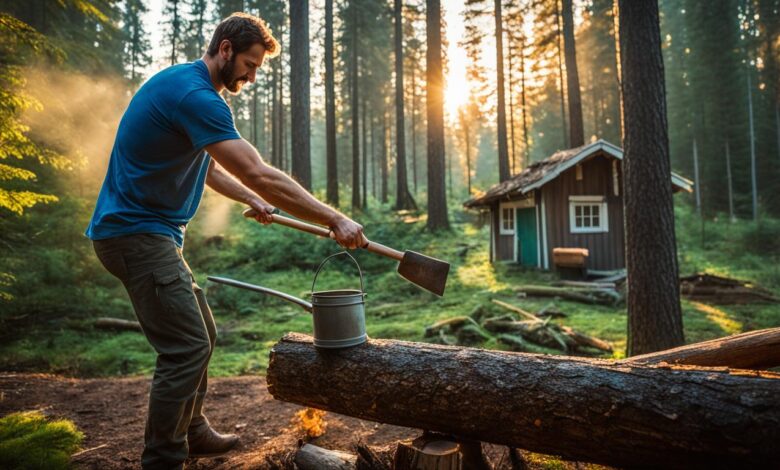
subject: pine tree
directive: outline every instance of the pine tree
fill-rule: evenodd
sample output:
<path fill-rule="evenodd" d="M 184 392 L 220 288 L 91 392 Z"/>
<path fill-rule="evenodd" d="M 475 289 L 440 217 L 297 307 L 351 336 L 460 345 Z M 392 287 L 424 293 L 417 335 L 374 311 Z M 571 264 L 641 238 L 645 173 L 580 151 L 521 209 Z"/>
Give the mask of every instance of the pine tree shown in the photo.
<path fill-rule="evenodd" d="M 291 170 L 293 177 L 297 179 L 304 188 L 311 190 L 310 125 L 310 87 L 309 80 L 310 74 L 309 49 L 309 15 L 308 0 L 297 0 L 290 3 L 290 87 L 291 109 L 291 126 L 295 130 L 292 134 L 292 161 Z"/>
<path fill-rule="evenodd" d="M 141 69 L 151 64 L 151 57 L 150 52 L 151 46 L 141 18 L 148 10 L 143 1 L 144 0 L 126 0 L 122 16 L 123 30 L 125 37 L 125 47 L 124 56 L 126 63 L 125 68 L 126 72 L 129 76 L 131 83 L 138 85 L 142 80 Z"/>
<path fill-rule="evenodd" d="M 395 210 L 417 209 L 417 206 L 408 188 L 406 160 L 406 146 L 404 108 L 404 62 L 403 51 L 402 0 L 394 0 L 394 11 L 395 79 L 395 100 L 396 122 L 396 174 L 397 178 Z"/>
<path fill-rule="evenodd" d="M 164 42 L 170 47 L 169 54 L 170 65 L 176 64 L 182 56 L 183 48 L 183 31 L 187 29 L 183 13 L 183 7 L 184 5 L 182 0 L 167 0 L 163 13 L 165 18 L 162 22 L 164 29 Z"/>
<path fill-rule="evenodd" d="M 625 128 L 624 143 L 624 194 L 628 291 L 628 346 L 627 355 L 632 356 L 675 347 L 683 344 L 682 316 L 679 297 L 679 284 L 672 195 L 672 188 L 669 182 L 670 168 L 662 54 L 657 0 L 619 0 L 619 29 Z"/>
<path fill-rule="evenodd" d="M 441 6 L 439 0 L 426 0 L 427 65 L 427 137 L 428 147 L 427 151 L 428 165 L 428 212 L 427 227 L 431 230 L 449 229 L 445 187 L 445 156 L 443 110 L 443 84 L 441 30 L 442 26 L 441 15 Z"/>
<path fill-rule="evenodd" d="M 325 13 L 325 89 L 326 97 L 325 101 L 326 127 L 326 165 L 327 181 L 326 200 L 338 208 L 339 203 L 338 182 L 338 165 L 336 135 L 335 93 L 334 54 L 333 0 L 326 0 Z"/>

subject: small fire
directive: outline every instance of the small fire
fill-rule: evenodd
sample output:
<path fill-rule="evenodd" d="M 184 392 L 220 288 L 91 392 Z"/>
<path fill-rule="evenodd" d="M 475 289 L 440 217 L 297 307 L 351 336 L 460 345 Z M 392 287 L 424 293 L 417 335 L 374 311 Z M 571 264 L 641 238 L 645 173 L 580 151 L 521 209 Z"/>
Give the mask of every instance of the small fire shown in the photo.
<path fill-rule="evenodd" d="M 326 432 L 327 424 L 324 419 L 325 411 L 312 408 L 307 408 L 297 412 L 293 420 L 293 422 L 297 429 L 304 432 L 308 438 L 315 438 L 320 436 Z"/>

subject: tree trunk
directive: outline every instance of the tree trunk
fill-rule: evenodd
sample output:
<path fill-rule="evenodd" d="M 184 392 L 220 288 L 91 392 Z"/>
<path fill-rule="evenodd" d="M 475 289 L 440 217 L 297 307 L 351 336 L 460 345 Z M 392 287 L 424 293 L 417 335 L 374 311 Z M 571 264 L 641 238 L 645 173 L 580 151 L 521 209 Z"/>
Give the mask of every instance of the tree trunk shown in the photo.
<path fill-rule="evenodd" d="M 632 356 L 675 347 L 684 343 L 681 315 L 670 166 L 663 63 L 661 49 L 657 0 L 619 0 L 620 41 L 624 116 L 624 193 L 628 295 L 628 355 Z"/>
<path fill-rule="evenodd" d="M 272 109 L 271 131 L 272 133 L 272 145 L 271 160 L 273 165 L 278 168 L 281 168 L 281 134 L 280 130 L 282 126 L 281 119 L 282 115 L 280 111 L 281 106 L 280 89 L 280 84 L 281 66 L 279 61 L 274 62 L 272 74 L 273 74 Z"/>
<path fill-rule="evenodd" d="M 754 222 L 758 220 L 758 207 L 757 184 L 756 152 L 755 145 L 754 119 L 753 116 L 752 89 L 750 69 L 748 65 L 747 76 L 748 113 L 749 115 L 749 139 L 750 147 L 751 169 L 751 184 L 752 206 L 753 218 Z"/>
<path fill-rule="evenodd" d="M 268 388 L 274 398 L 373 421 L 418 428 L 560 456 L 567 459 L 630 467 L 662 467 L 667 468 L 768 466 L 780 459 L 780 400 L 780 374 L 684 366 L 623 364 L 602 360 L 493 351 L 386 340 L 369 340 L 365 345 L 341 350 L 316 350 L 309 335 L 289 334 L 273 347 L 267 376 Z"/>
<path fill-rule="evenodd" d="M 507 140 L 507 132 L 506 115 L 504 73 L 503 66 L 503 36 L 502 13 L 502 0 L 494 0 L 495 37 L 496 45 L 497 94 L 497 136 L 498 158 L 499 182 L 505 181 L 511 178 Z"/>
<path fill-rule="evenodd" d="M 525 36 L 523 36 L 522 40 L 520 56 L 521 62 L 520 66 L 521 68 L 521 97 L 522 111 L 523 131 L 524 153 L 524 159 L 521 168 L 526 168 L 530 163 L 527 117 L 526 91 L 525 58 Z"/>
<path fill-rule="evenodd" d="M 338 180 L 336 132 L 334 63 L 333 0 L 326 0 L 325 13 L 326 26 L 325 37 L 325 69 L 326 115 L 326 173 L 327 177 L 326 194 L 326 200 L 335 207 L 339 207 Z"/>
<path fill-rule="evenodd" d="M 441 7 L 440 0 L 426 0 L 426 23 L 427 45 L 426 55 L 427 75 L 427 152 L 428 210 L 427 229 L 434 230 L 449 229 L 445 185 L 445 151 L 443 109 L 443 81 L 441 39 Z"/>
<path fill-rule="evenodd" d="M 291 175 L 306 189 L 311 191 L 312 185 L 310 150 L 310 85 L 309 28 L 309 0 L 297 0 L 290 2 L 290 68 L 291 128 L 295 130 L 291 136 Z"/>
<path fill-rule="evenodd" d="M 357 16 L 357 2 L 352 0 L 349 7 L 352 9 L 353 21 L 353 29 L 352 33 L 351 50 L 350 76 L 351 80 L 351 114 L 352 136 L 352 209 L 357 210 L 361 209 L 360 185 L 360 157 L 359 134 L 359 111 L 358 62 L 358 44 L 357 37 L 358 33 Z"/>
<path fill-rule="evenodd" d="M 396 125 L 396 197 L 395 210 L 417 209 L 417 205 L 409 191 L 408 186 L 406 162 L 404 105 L 403 60 L 402 0 L 394 0 L 395 64 L 395 91 Z"/>
<path fill-rule="evenodd" d="M 418 190 L 417 161 L 417 105 L 416 72 L 415 74 L 416 67 L 412 67 L 412 121 L 411 125 L 412 139 L 412 162 L 413 184 L 414 193 L 417 194 Z"/>
<path fill-rule="evenodd" d="M 508 75 L 509 99 L 509 140 L 511 143 L 511 164 L 510 175 L 513 175 L 517 173 L 517 162 L 515 132 L 515 124 L 514 117 L 515 113 L 513 95 L 513 65 L 512 63 L 513 55 L 510 50 L 508 57 L 508 66 L 507 71 Z M 510 48 L 511 46 L 511 40 L 510 42 Z"/>
<path fill-rule="evenodd" d="M 729 203 L 729 219 L 731 223 L 736 222 L 736 218 L 734 210 L 733 190 L 733 186 L 731 169 L 730 152 L 729 141 L 727 140 L 725 144 L 725 151 L 727 170 L 727 184 Z"/>
<path fill-rule="evenodd" d="M 584 145 L 584 132 L 579 80 L 577 66 L 573 16 L 572 5 L 572 0 L 561 0 L 562 8 L 563 32 L 567 82 L 567 89 L 569 113 L 569 131 L 570 147 L 578 147 Z"/>
<path fill-rule="evenodd" d="M 381 137 L 380 160 L 381 193 L 380 198 L 382 204 L 386 204 L 388 201 L 389 186 L 388 141 L 389 133 L 387 119 L 387 111 L 384 106 L 382 106 L 381 113 Z"/>
<path fill-rule="evenodd" d="M 367 101 L 364 95 L 361 99 L 362 103 L 361 110 L 361 127 L 362 149 L 362 180 L 361 185 L 362 207 L 367 209 L 368 171 L 368 152 L 367 129 Z"/>
<path fill-rule="evenodd" d="M 555 4 L 556 30 L 557 36 L 556 40 L 559 75 L 560 91 L 560 106 L 562 123 L 563 143 L 565 148 L 570 148 L 569 141 L 566 116 L 565 108 L 566 109 L 564 80 L 563 67 L 563 57 L 562 59 L 563 50 L 561 43 L 563 39 L 562 28 L 558 0 L 553 0 Z"/>
<path fill-rule="evenodd" d="M 697 142 L 694 136 L 693 143 L 693 149 L 692 149 L 694 168 L 694 176 L 695 204 L 697 215 L 702 218 L 702 208 L 700 191 L 701 183 L 699 175 L 699 168 L 698 151 Z"/>

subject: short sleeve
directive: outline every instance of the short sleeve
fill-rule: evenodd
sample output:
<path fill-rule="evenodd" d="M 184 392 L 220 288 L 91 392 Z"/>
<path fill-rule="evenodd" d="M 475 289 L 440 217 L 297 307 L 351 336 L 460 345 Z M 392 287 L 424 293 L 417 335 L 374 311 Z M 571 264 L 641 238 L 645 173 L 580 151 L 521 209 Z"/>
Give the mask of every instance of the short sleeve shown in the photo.
<path fill-rule="evenodd" d="M 187 134 L 195 148 L 199 149 L 216 142 L 241 138 L 235 127 L 232 114 L 229 107 L 221 97 L 211 90 L 196 90 L 186 95 L 179 104 L 174 115 L 175 123 Z"/>

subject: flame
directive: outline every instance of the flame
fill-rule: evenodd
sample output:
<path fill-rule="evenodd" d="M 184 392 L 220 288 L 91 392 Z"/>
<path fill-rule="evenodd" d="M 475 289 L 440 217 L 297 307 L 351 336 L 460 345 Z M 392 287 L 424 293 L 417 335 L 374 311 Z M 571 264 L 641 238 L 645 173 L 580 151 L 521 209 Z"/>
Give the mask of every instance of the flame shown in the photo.
<path fill-rule="evenodd" d="M 315 438 L 324 434 L 328 425 L 324 419 L 326 412 L 324 411 L 312 408 L 307 408 L 297 412 L 293 420 L 293 422 L 297 429 L 304 432 L 308 438 Z"/>

